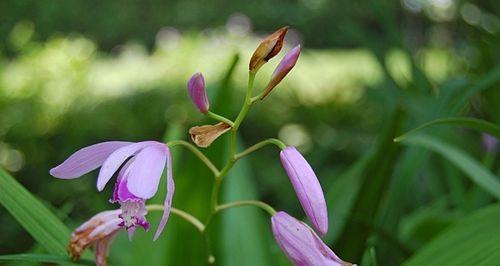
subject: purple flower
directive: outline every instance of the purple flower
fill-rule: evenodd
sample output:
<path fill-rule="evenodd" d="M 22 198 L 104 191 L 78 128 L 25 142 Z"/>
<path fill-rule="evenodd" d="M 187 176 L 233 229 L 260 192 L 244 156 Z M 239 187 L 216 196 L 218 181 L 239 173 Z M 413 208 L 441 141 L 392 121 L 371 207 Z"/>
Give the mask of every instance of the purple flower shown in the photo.
<path fill-rule="evenodd" d="M 193 102 L 199 110 L 203 113 L 207 113 L 209 108 L 209 102 L 205 87 L 205 83 L 203 75 L 200 73 L 195 73 L 189 80 L 187 84 L 188 91 Z"/>
<path fill-rule="evenodd" d="M 81 149 L 73 154 L 61 164 L 51 169 L 50 174 L 55 177 L 65 179 L 71 179 L 76 178 L 97 168 L 101 167 L 97 181 L 97 187 L 100 192 L 114 174 L 120 169 L 115 186 L 113 195 L 110 201 L 119 203 L 121 207 L 121 221 L 120 225 L 127 229 L 131 238 L 137 226 L 141 226 L 146 230 L 150 229 L 146 217 L 145 201 L 156 194 L 161 176 L 167 162 L 167 194 L 164 205 L 164 213 L 155 235 L 155 241 L 161 232 L 169 216 L 174 190 L 174 184 L 172 176 L 172 167 L 170 151 L 165 144 L 155 141 L 131 142 L 111 141 L 97 144 Z"/>
<path fill-rule="evenodd" d="M 301 50 L 300 45 L 298 45 L 288 52 L 285 56 L 281 61 L 272 74 L 271 79 L 266 88 L 263 94 L 260 98 L 262 100 L 272 91 L 274 87 L 278 85 L 283 79 L 291 70 L 295 65 L 298 59 Z"/>
<path fill-rule="evenodd" d="M 325 235 L 328 230 L 328 222 L 327 207 L 321 186 L 313 170 L 303 156 L 299 153 L 295 147 L 288 147 L 281 151 L 280 156 L 282 164 L 294 188 L 300 202 L 306 214 L 313 224 L 315 228 L 319 231 L 321 235 Z"/>
<path fill-rule="evenodd" d="M 278 212 L 271 218 L 273 234 L 279 246 L 293 264 L 297 266 L 321 265 L 343 266 L 352 265 L 351 263 L 345 262 L 340 259 L 320 238 L 309 226 L 284 212 Z"/>
<path fill-rule="evenodd" d="M 94 252 L 96 265 L 101 266 L 107 265 L 107 256 L 110 244 L 117 232 L 124 228 L 119 224 L 123 222 L 119 216 L 122 210 L 113 210 L 111 211 L 105 211 L 96 215 L 80 226 L 73 232 L 67 249 L 72 259 L 76 261 L 79 260 L 85 249 L 92 245 L 95 246 Z"/>
<path fill-rule="evenodd" d="M 486 150 L 486 151 L 491 153 L 496 151 L 497 150 L 499 145 L 499 141 L 496 137 L 486 133 L 481 133 L 483 145 Z"/>

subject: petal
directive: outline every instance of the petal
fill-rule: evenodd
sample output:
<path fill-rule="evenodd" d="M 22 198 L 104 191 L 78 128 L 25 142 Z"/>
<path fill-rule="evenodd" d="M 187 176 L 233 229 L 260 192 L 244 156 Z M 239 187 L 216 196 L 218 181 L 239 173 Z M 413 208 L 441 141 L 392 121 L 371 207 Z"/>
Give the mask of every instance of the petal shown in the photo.
<path fill-rule="evenodd" d="M 126 159 L 132 156 L 140 150 L 148 146 L 153 145 L 159 142 L 151 141 L 146 141 L 142 142 L 134 143 L 133 144 L 120 148 L 116 150 L 106 159 L 102 165 L 98 178 L 97 183 L 97 187 L 99 191 L 102 191 L 104 187 L 113 175 L 123 163 Z"/>
<path fill-rule="evenodd" d="M 74 153 L 61 164 L 51 169 L 50 174 L 55 177 L 65 179 L 71 179 L 79 177 L 101 166 L 108 156 L 116 150 L 129 145 L 133 143 L 130 142 L 112 141 L 100 143 L 83 148 Z"/>
<path fill-rule="evenodd" d="M 127 188 L 130 192 L 136 196 L 144 199 L 148 199 L 154 196 L 157 191 L 159 183 L 165 164 L 168 150 L 165 144 L 159 144 L 151 145 L 143 149 L 135 156 L 134 160 L 128 168 Z"/>
<path fill-rule="evenodd" d="M 164 211 L 156 232 L 154 237 L 154 241 L 156 241 L 163 230 L 168 220 L 171 208 L 173 195 L 174 194 L 175 186 L 173 179 L 172 170 L 172 160 L 170 151 L 167 147 L 167 192 L 166 197 L 164 203 Z"/>
<path fill-rule="evenodd" d="M 312 168 L 301 154 L 293 147 L 288 147 L 280 152 L 281 161 L 286 171 L 295 190 L 299 200 L 306 214 L 320 234 L 325 235 L 328 230 L 328 221 L 326 201 L 325 201 L 323 192 L 319 182 Z"/>
<path fill-rule="evenodd" d="M 130 164 L 134 161 L 134 158 L 130 158 L 120 170 L 116 181 L 112 199 L 109 201 L 113 203 L 113 202 L 122 201 L 120 202 L 131 200 L 141 200 L 141 199 L 137 197 L 130 192 L 127 187 L 127 179 L 129 172 L 128 167 L 129 169 Z"/>

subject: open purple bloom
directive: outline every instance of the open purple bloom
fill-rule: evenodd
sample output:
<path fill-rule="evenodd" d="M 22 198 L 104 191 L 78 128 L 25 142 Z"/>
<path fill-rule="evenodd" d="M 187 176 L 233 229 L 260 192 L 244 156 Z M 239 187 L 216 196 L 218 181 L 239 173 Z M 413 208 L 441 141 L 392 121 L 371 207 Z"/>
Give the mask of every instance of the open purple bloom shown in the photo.
<path fill-rule="evenodd" d="M 187 88 L 190 96 L 193 102 L 199 110 L 203 113 L 207 113 L 209 108 L 209 102 L 205 87 L 205 83 L 203 75 L 200 73 L 195 73 L 189 80 L 187 84 Z"/>
<path fill-rule="evenodd" d="M 76 178 L 101 166 L 97 182 L 98 191 L 102 191 L 115 172 L 119 171 L 111 202 L 118 202 L 122 209 L 120 216 L 122 221 L 119 225 L 127 228 L 130 238 L 138 225 L 146 230 L 150 228 L 145 216 L 147 212 L 144 202 L 156 194 L 162 173 L 167 162 L 167 195 L 165 200 L 164 213 L 157 230 L 155 241 L 161 232 L 169 216 L 174 190 L 174 184 L 172 176 L 172 168 L 170 151 L 165 144 L 155 141 L 131 142 L 111 141 L 97 144 L 84 148 L 76 152 L 61 164 L 51 169 L 50 174 L 55 177 L 65 179 L 71 179 Z"/>
<path fill-rule="evenodd" d="M 281 151 L 280 156 L 282 164 L 294 188 L 300 202 L 306 214 L 313 224 L 315 228 L 319 231 L 321 235 L 325 235 L 328 230 L 328 219 L 326 203 L 322 189 L 318 180 L 313 170 L 306 160 L 298 151 L 295 147 L 288 147 Z"/>
<path fill-rule="evenodd" d="M 320 238 L 309 226 L 284 212 L 278 212 L 271 218 L 273 234 L 279 246 L 293 264 L 297 266 L 323 265 L 342 266 L 352 265 L 351 263 L 345 262 L 340 259 Z"/>

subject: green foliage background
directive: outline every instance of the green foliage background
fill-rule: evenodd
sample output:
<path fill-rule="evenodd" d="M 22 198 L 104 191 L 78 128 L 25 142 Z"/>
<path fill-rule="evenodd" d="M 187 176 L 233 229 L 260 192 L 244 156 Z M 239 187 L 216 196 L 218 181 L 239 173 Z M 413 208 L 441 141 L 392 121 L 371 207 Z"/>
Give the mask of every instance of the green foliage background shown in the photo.
<path fill-rule="evenodd" d="M 99 194 L 95 188 L 95 172 L 72 181 L 56 180 L 47 171 L 80 147 L 107 140 L 120 139 L 129 141 L 187 139 L 188 127 L 210 122 L 199 114 L 188 99 L 184 84 L 191 74 L 199 70 L 205 75 L 213 109 L 233 119 L 243 99 L 248 59 L 264 34 L 284 25 L 291 25 L 285 52 L 300 42 L 304 48 L 297 65 L 266 101 L 253 107 L 241 128 L 240 149 L 267 137 L 277 137 L 301 150 L 316 171 L 326 195 L 330 217 L 330 230 L 324 241 L 341 257 L 359 265 L 500 265 L 499 159 L 498 148 L 486 150 L 482 141 L 482 131 L 500 137 L 500 7 L 499 1 L 427 0 L 376 1 L 318 0 L 282 1 L 23 1 L 0 1 L 0 168 L 0 212 L 0 260 L 12 265 L 66 262 L 63 248 L 70 231 L 97 212 L 114 207 L 108 203 L 111 187 Z M 218 217 L 212 235 L 218 265 L 288 265 L 271 235 L 269 217 L 257 210 L 246 207 L 227 211 Z M 203 240 L 190 225 L 173 215 L 161 240 L 152 243 L 152 232 L 138 232 L 131 243 L 121 234 L 112 246 L 110 261 L 112 265 L 204 265 Z M 238 162 L 224 186 L 222 200 L 260 199 L 299 218 L 304 215 L 279 161 L 278 151 L 270 146 Z M 174 152 L 174 176 L 177 187 L 173 205 L 202 218 L 206 217 L 212 180 L 208 170 L 188 152 L 176 148 Z M 220 167 L 224 162 L 227 139 L 223 137 L 205 152 Z M 264 86 L 282 54 L 265 66 L 256 78 L 256 91 Z M 441 119 L 394 142 L 393 139 L 418 126 L 437 119 Z M 151 202 L 162 203 L 165 190 L 162 182 L 160 192 Z M 148 217 L 154 228 L 161 214 L 151 213 Z M 21 253 L 34 253 L 38 255 L 8 256 Z"/>

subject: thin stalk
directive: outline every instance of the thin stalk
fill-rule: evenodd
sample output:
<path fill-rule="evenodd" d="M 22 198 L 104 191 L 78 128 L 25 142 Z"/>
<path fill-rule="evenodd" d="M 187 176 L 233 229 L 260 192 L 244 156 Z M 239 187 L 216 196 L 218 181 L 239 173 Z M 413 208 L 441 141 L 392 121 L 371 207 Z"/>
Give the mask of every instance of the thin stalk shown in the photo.
<path fill-rule="evenodd" d="M 194 226 L 202 233 L 204 232 L 205 228 L 204 224 L 202 222 L 192 215 L 184 211 L 175 208 L 171 208 L 171 213 L 172 213 L 182 218 L 193 225 Z M 165 206 L 157 204 L 153 204 L 151 205 L 147 205 L 146 208 L 149 211 L 163 211 Z"/>
<path fill-rule="evenodd" d="M 235 160 L 238 160 L 247 155 L 259 149 L 264 147 L 264 146 L 272 144 L 277 146 L 277 147 L 281 149 L 285 149 L 287 147 L 286 146 L 283 142 L 278 139 L 272 138 L 271 138 L 259 142 L 248 148 L 242 152 L 238 153 L 234 155 Z"/>
<path fill-rule="evenodd" d="M 234 122 L 225 117 L 222 116 L 209 111 L 205 114 L 209 117 L 214 119 L 225 123 L 233 127 L 234 123 Z"/>
<path fill-rule="evenodd" d="M 276 213 L 276 210 L 269 205 L 261 201 L 255 200 L 246 200 L 244 201 L 237 201 L 225 204 L 220 205 L 215 208 L 216 212 L 219 212 L 223 210 L 235 207 L 248 206 L 255 206 L 260 208 L 267 212 L 272 216 Z"/>
<path fill-rule="evenodd" d="M 214 164 L 199 150 L 193 145 L 185 141 L 181 140 L 175 140 L 173 141 L 167 142 L 167 147 L 183 146 L 190 150 L 196 156 L 213 172 L 214 176 L 219 176 L 220 172 Z"/>

